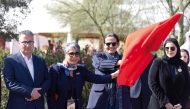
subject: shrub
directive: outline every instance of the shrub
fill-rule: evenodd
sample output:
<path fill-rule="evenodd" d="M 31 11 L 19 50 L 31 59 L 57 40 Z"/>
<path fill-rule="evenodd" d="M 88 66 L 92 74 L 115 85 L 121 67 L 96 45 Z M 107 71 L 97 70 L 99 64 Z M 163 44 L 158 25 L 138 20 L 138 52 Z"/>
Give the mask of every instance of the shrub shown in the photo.
<path fill-rule="evenodd" d="M 3 80 L 3 76 L 2 72 L 4 64 L 3 66 L 3 63 L 5 58 L 10 55 L 9 49 L 8 48 L 2 49 L 0 46 L 0 54 L 1 52 L 0 57 L 0 73 L 1 87 L 1 96 L 0 101 L 1 99 L 0 104 L 0 108 L 2 109 L 6 109 L 7 101 L 8 97 L 8 93 L 9 94 L 7 89 L 6 88 L 5 84 Z"/>

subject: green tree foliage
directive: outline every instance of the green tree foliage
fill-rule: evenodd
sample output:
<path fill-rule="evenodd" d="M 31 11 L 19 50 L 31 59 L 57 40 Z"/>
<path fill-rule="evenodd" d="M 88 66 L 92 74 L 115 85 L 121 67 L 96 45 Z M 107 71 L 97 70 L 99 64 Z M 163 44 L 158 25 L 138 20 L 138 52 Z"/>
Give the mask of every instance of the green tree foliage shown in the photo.
<path fill-rule="evenodd" d="M 20 25 L 21 25 L 22 21 L 26 16 L 29 11 L 30 13 L 30 10 L 28 8 L 28 4 L 30 1 L 31 0 L 26 1 L 22 0 L 0 0 L 0 36 L 5 36 L 7 40 L 10 40 L 14 38 L 18 39 L 17 38 L 17 26 Z"/>
<path fill-rule="evenodd" d="M 1 86 L 0 95 L 1 93 L 0 100 L 0 109 L 6 109 L 7 102 L 8 96 L 8 90 L 6 88 L 5 84 L 3 80 L 2 70 L 3 70 L 4 63 L 3 63 L 5 58 L 9 56 L 10 54 L 9 49 L 5 49 L 7 48 L 3 49 L 1 46 L 0 49 L 0 53 L 1 51 L 0 58 L 0 82 Z"/>

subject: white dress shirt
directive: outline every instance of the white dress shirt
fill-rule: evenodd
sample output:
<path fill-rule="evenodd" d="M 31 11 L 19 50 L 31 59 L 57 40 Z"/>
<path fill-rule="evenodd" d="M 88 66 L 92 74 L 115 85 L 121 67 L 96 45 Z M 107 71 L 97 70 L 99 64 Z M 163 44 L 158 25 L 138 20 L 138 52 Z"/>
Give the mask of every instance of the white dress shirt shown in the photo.
<path fill-rule="evenodd" d="M 29 59 L 24 55 L 22 53 L 21 51 L 21 53 L 22 55 L 28 68 L 32 78 L 34 81 L 34 69 L 33 65 L 32 54 Z"/>

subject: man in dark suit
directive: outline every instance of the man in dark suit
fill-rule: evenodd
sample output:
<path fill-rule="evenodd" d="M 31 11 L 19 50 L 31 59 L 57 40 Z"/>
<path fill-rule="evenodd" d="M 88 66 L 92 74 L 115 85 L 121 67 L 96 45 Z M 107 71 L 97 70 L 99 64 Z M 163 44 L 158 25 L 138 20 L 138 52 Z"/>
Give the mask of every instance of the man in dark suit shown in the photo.
<path fill-rule="evenodd" d="M 152 93 L 148 85 L 148 78 L 149 70 L 153 60 L 157 57 L 155 56 L 146 68 L 141 75 L 137 80 L 134 85 L 130 87 L 130 94 L 132 109 L 147 109 L 149 103 L 150 97 Z"/>
<path fill-rule="evenodd" d="M 44 109 L 44 99 L 43 94 L 49 89 L 51 80 L 50 81 L 50 76 L 44 59 L 34 54 L 32 54 L 34 46 L 34 36 L 32 32 L 28 30 L 24 30 L 26 31 L 22 31 L 19 35 L 19 42 L 18 40 L 20 52 L 19 50 L 19 52 L 8 57 L 4 60 L 4 67 L 3 71 L 5 84 L 9 91 L 9 97 L 7 107 L 7 109 Z"/>

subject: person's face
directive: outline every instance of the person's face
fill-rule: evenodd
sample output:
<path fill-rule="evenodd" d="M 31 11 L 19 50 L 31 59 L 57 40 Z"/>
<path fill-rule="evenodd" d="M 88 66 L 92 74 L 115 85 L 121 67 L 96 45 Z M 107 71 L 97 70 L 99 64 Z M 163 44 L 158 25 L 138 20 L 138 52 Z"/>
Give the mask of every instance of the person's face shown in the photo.
<path fill-rule="evenodd" d="M 112 55 L 114 55 L 119 45 L 116 39 L 114 38 L 116 37 L 107 37 L 105 40 L 104 47 L 106 51 L 107 52 Z"/>
<path fill-rule="evenodd" d="M 166 44 L 165 47 L 165 52 L 168 57 L 171 58 L 175 56 L 177 52 L 177 47 L 175 46 L 176 45 L 171 42 L 170 42 Z"/>
<path fill-rule="evenodd" d="M 186 52 L 182 51 L 181 52 L 181 59 L 185 62 L 187 63 L 188 61 L 188 56 Z"/>
<path fill-rule="evenodd" d="M 70 65 L 76 65 L 80 59 L 80 53 L 76 52 L 78 51 L 73 48 L 70 48 L 68 52 L 68 53 L 65 54 L 65 58 L 66 60 L 69 64 Z"/>
<path fill-rule="evenodd" d="M 19 38 L 19 42 L 18 40 L 20 51 L 26 56 L 30 56 L 32 54 L 34 47 L 34 38 L 31 36 L 26 35 L 22 34 Z"/>

